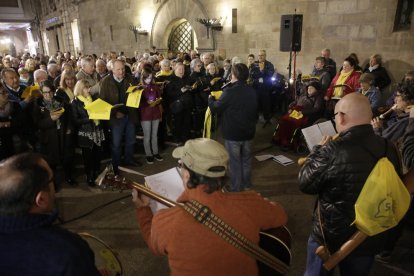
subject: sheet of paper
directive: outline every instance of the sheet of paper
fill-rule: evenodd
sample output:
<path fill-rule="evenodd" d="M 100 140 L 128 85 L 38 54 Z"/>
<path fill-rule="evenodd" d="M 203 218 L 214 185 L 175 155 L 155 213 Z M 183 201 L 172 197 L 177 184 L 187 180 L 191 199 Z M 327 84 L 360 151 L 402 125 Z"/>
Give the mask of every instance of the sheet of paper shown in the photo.
<path fill-rule="evenodd" d="M 89 117 L 89 119 L 94 120 L 109 120 L 112 107 L 112 105 L 101 99 L 96 99 L 96 100 L 89 104 L 85 106 L 86 111 L 87 110 Z"/>
<path fill-rule="evenodd" d="M 274 157 L 274 156 L 270 154 L 267 154 L 263 155 L 259 155 L 255 156 L 256 159 L 261 162 L 262 161 L 270 159 Z"/>
<path fill-rule="evenodd" d="M 146 183 L 151 190 L 161 195 L 174 201 L 181 195 L 184 190 L 183 182 L 178 170 L 179 169 L 175 167 L 166 171 L 146 177 L 144 178 Z M 154 200 L 151 200 L 150 205 L 151 209 L 154 214 L 159 210 L 165 208 L 169 208 L 164 205 Z"/>
<path fill-rule="evenodd" d="M 294 163 L 294 161 L 283 155 L 278 155 L 273 157 L 273 160 L 279 163 L 284 166 L 286 166 Z"/>
<path fill-rule="evenodd" d="M 143 90 L 136 90 L 136 91 L 128 93 L 128 97 L 127 99 L 126 106 L 135 108 L 139 108 L 140 103 Z"/>
<path fill-rule="evenodd" d="M 320 142 L 324 135 L 325 136 L 332 136 L 336 134 L 336 132 L 331 121 L 329 119 L 328 121 L 318 124 L 313 125 L 309 127 L 305 128 L 301 130 L 304 137 L 308 146 L 309 150 L 313 150 L 311 149 Z"/>

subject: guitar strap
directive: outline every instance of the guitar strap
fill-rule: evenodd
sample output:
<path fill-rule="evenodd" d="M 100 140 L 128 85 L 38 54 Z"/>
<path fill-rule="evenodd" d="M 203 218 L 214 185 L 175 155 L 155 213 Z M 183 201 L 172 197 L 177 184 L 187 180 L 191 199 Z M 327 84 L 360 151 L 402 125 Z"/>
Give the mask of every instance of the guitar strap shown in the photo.
<path fill-rule="evenodd" d="M 288 266 L 277 258 L 261 248 L 257 245 L 249 240 L 214 214 L 208 207 L 201 204 L 197 200 L 192 200 L 185 203 L 183 208 L 200 223 L 203 224 L 216 234 L 236 248 L 248 255 L 254 258 L 275 270 L 282 274 L 286 274 L 290 270 Z"/>

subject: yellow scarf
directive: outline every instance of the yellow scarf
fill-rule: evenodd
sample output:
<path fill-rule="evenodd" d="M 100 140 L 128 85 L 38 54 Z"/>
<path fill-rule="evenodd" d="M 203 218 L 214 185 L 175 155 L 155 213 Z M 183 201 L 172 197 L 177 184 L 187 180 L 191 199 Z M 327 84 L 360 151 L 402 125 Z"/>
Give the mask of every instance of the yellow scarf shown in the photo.
<path fill-rule="evenodd" d="M 64 89 L 65 92 L 68 97 L 69 97 L 69 98 L 71 102 L 74 98 L 74 95 L 72 90 L 71 89 L 67 87 L 67 88 Z"/>
<path fill-rule="evenodd" d="M 172 73 L 172 71 L 164 71 L 163 70 L 159 71 L 156 75 L 156 77 L 166 76 L 170 76 Z"/>
<path fill-rule="evenodd" d="M 203 138 L 211 138 L 211 130 L 212 118 L 212 114 L 210 108 L 208 107 L 205 114 L 204 128 L 203 131 Z M 219 99 L 223 92 L 224 91 L 212 91 L 211 93 L 215 98 L 217 100 Z M 216 119 L 217 121 L 217 118 Z"/>
<path fill-rule="evenodd" d="M 354 70 L 349 71 L 351 72 L 346 73 L 342 70 L 335 84 L 336 85 L 341 85 L 345 84 L 345 83 L 348 78 L 352 73 Z M 343 94 L 343 91 L 344 87 L 336 87 L 334 91 L 333 96 L 336 97 L 342 98 Z"/>
<path fill-rule="evenodd" d="M 89 104 L 93 102 L 91 101 L 93 101 L 91 96 L 86 97 L 80 95 L 76 97 L 78 98 L 76 99 L 78 99 L 85 104 L 83 105 L 85 106 Z M 100 121 L 98 120 L 93 120 L 94 124 L 97 126 L 99 125 Z M 89 116 L 89 113 L 87 110 L 88 114 Z"/>

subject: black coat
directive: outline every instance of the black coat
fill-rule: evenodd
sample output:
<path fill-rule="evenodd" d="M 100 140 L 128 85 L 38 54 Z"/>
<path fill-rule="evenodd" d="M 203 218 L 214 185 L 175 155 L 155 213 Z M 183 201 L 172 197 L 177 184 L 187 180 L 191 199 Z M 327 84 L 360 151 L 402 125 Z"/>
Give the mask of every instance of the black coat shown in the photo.
<path fill-rule="evenodd" d="M 380 157 L 386 155 L 396 168 L 397 172 L 401 171 L 398 154 L 394 146 L 383 138 L 374 134 L 371 124 L 355 126 L 340 134 L 339 138 L 323 146 L 315 146 L 299 173 L 299 187 L 302 192 L 309 194 L 318 195 L 321 219 L 326 242 L 329 248 L 330 252 L 334 252 L 357 231 L 355 225 L 350 226 L 355 219 L 354 206 L 368 176 Z M 384 233 L 367 238 L 352 254 L 361 255 L 373 255 L 382 249 L 381 245 L 384 241 Z M 318 213 L 318 207 L 314 212 L 311 236 L 320 244 L 325 244 L 322 236 Z"/>
<path fill-rule="evenodd" d="M 209 106 L 212 112 L 215 112 L 222 115 L 222 127 L 223 137 L 225 140 L 236 141 L 245 141 L 252 140 L 255 134 L 257 117 L 257 97 L 254 89 L 243 82 L 238 81 L 233 84 L 225 88 L 219 100 L 215 101 L 214 97 L 209 97 Z"/>

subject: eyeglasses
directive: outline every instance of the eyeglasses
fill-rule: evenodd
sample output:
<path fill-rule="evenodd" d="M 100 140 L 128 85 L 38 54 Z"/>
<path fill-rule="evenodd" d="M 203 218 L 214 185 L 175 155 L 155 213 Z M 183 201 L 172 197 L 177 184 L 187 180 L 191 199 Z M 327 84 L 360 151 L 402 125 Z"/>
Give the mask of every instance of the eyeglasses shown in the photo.
<path fill-rule="evenodd" d="M 50 90 L 51 91 L 42 91 L 42 94 L 49 94 L 54 92 Z"/>

